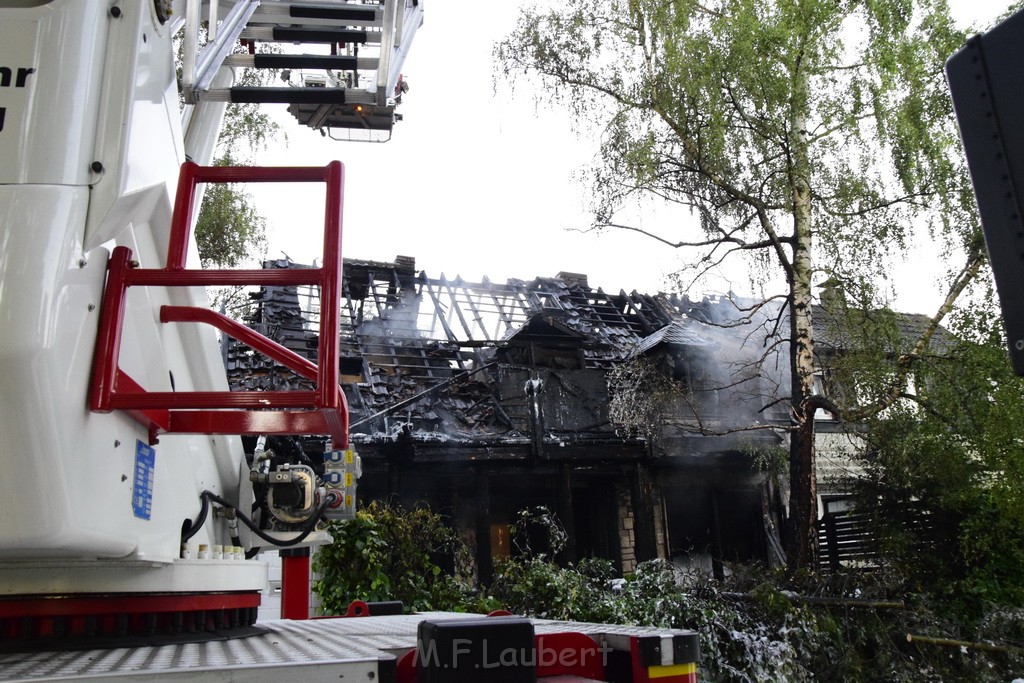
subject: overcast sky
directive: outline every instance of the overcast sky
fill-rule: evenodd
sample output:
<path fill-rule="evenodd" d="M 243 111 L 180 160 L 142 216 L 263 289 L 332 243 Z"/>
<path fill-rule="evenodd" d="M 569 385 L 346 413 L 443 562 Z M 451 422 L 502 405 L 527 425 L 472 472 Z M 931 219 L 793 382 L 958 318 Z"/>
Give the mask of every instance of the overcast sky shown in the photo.
<path fill-rule="evenodd" d="M 320 165 L 337 158 L 346 165 L 344 254 L 348 257 L 390 261 L 397 255 L 414 256 L 419 270 L 477 281 L 485 275 L 500 283 L 509 277 L 531 278 L 566 271 L 587 273 L 591 284 L 616 293 L 620 288 L 650 293 L 672 289 L 665 276 L 678 269 L 681 253 L 636 235 L 610 231 L 599 234 L 581 232 L 589 223 L 586 187 L 574 176 L 594 158 L 597 141 L 576 134 L 564 113 L 538 103 L 525 84 L 513 89 L 495 76 L 491 54 L 494 43 L 514 28 L 520 3 L 492 2 L 473 12 L 465 2 L 427 0 L 424 25 L 418 33 L 403 71 L 411 89 L 399 111 L 404 117 L 387 144 L 331 142 L 285 115 L 278 117 L 289 141 L 257 156 L 262 165 Z M 321 202 L 317 195 L 263 185 L 254 194 L 271 227 L 269 257 L 285 252 L 298 262 L 308 262 L 319 253 Z M 896 263 L 897 309 L 932 314 L 944 296 L 935 280 L 942 270 L 933 249 L 924 243 L 913 250 L 910 263 Z M 692 295 L 728 291 L 755 294 L 739 261 Z M 955 17 L 967 24 L 985 23 L 1005 4 L 996 0 L 951 1 Z M 671 236 L 673 225 L 686 217 L 643 215 L 644 226 Z"/>

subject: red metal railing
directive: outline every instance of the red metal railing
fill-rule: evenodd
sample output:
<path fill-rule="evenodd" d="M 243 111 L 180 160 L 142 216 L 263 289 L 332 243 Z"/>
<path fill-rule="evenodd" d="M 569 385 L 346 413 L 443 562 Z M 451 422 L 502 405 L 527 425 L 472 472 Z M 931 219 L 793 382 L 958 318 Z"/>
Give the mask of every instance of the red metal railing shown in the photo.
<path fill-rule="evenodd" d="M 139 269 L 127 247 L 116 247 L 111 254 L 101 310 L 99 333 L 94 356 L 90 409 L 101 414 L 122 409 L 148 428 L 151 442 L 161 433 L 235 434 L 330 434 L 334 448 L 348 448 L 348 409 L 338 381 L 343 166 L 337 160 L 324 167 L 202 167 L 187 161 L 181 168 L 171 226 L 166 266 L 160 269 Z M 163 306 L 160 311 L 161 323 L 207 323 L 315 383 L 315 391 L 193 391 L 151 392 L 144 389 L 118 367 L 127 290 L 132 286 L 190 287 L 211 285 L 315 285 L 320 287 L 321 308 L 317 365 L 226 316 L 203 307 Z M 234 183 L 239 182 L 325 182 L 326 191 L 323 257 L 321 268 L 278 270 L 187 270 L 185 266 L 195 205 L 195 190 L 198 183 Z"/>

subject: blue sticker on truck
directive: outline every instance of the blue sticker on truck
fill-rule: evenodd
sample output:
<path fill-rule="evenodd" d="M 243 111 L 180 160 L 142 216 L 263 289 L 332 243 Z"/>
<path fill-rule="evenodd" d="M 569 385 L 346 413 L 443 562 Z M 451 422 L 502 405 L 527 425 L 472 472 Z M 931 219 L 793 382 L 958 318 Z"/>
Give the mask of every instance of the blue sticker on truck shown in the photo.
<path fill-rule="evenodd" d="M 135 457 L 135 470 L 132 499 L 133 514 L 140 519 L 148 520 L 151 518 L 155 460 L 156 451 L 141 441 L 137 441 Z"/>

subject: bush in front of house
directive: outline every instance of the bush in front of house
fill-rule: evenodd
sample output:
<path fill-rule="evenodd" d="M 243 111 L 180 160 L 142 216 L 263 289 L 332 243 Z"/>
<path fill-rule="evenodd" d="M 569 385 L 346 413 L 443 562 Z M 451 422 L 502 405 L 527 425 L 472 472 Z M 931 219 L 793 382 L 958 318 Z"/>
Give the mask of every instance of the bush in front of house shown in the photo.
<path fill-rule="evenodd" d="M 443 516 L 424 506 L 406 509 L 399 505 L 375 502 L 357 511 L 355 519 L 343 522 L 332 522 L 329 528 L 334 542 L 317 550 L 313 560 L 313 569 L 319 576 L 312 588 L 321 600 L 323 614 L 344 614 L 352 600 L 369 601 L 401 600 L 407 611 L 443 610 L 464 611 L 475 608 L 487 609 L 491 604 L 478 598 L 466 579 L 442 568 L 442 563 L 453 567 L 463 562 L 467 551 L 464 544 Z"/>
<path fill-rule="evenodd" d="M 494 581 L 484 590 L 471 587 L 464 564 L 461 577 L 444 571 L 438 559 L 444 553 L 465 558 L 466 548 L 442 516 L 423 507 L 409 510 L 377 503 L 360 510 L 355 520 L 332 526 L 335 543 L 319 551 L 313 565 L 322 576 L 314 585 L 328 613 L 343 613 L 351 600 L 402 600 L 410 611 L 443 610 L 485 613 L 500 607 L 517 614 L 552 619 L 695 630 L 702 644 L 700 680 L 756 682 L 783 681 L 1007 681 L 1024 674 L 1024 611 L 992 605 L 981 622 L 970 622 L 940 598 L 907 592 L 908 579 L 891 569 L 818 575 L 807 573 L 789 574 L 755 565 L 735 566 L 722 582 L 702 572 L 685 572 L 660 559 L 643 563 L 621 582 L 609 560 L 589 557 L 572 566 L 560 566 L 551 559 L 560 551 L 560 526 L 547 510 L 524 511 L 512 527 L 515 553 L 495 561 Z M 996 650 L 907 641 L 907 633 L 934 639 L 998 643 Z M 905 604 L 901 609 L 865 606 L 865 601 Z M 544 540 L 541 549 L 527 545 L 530 537 Z"/>

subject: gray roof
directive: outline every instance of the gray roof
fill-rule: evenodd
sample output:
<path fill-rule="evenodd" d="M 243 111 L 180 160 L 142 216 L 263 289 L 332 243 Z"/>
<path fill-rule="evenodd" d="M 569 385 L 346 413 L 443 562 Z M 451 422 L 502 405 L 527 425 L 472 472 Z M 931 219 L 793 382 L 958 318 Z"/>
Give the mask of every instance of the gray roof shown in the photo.
<path fill-rule="evenodd" d="M 633 355 L 640 355 L 661 344 L 676 346 L 709 346 L 710 342 L 700 336 L 690 329 L 691 324 L 684 321 L 676 321 L 643 338 L 634 350 Z"/>
<path fill-rule="evenodd" d="M 854 348 L 864 343 L 849 332 L 849 326 L 855 327 L 872 317 L 882 333 L 887 330 L 890 334 L 876 340 L 890 353 L 901 353 L 913 348 L 933 319 L 927 315 L 897 312 L 886 309 L 876 309 L 865 311 L 854 308 L 814 305 L 813 310 L 813 333 L 817 348 L 838 351 Z M 931 340 L 931 349 L 941 352 L 955 345 L 956 337 L 947 329 L 939 324 Z"/>

